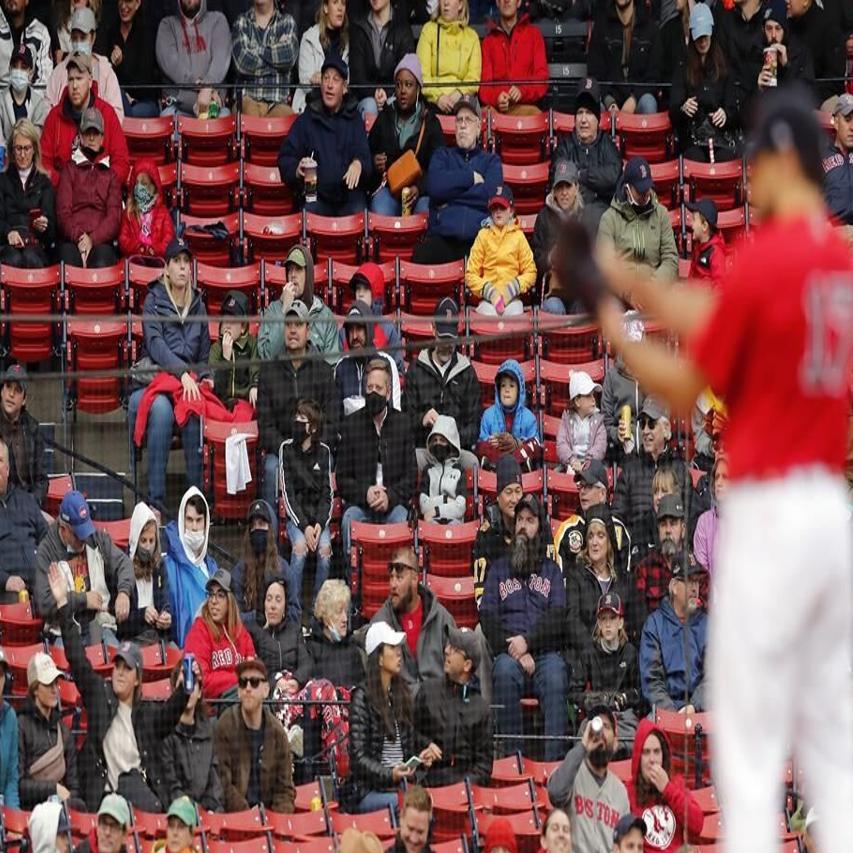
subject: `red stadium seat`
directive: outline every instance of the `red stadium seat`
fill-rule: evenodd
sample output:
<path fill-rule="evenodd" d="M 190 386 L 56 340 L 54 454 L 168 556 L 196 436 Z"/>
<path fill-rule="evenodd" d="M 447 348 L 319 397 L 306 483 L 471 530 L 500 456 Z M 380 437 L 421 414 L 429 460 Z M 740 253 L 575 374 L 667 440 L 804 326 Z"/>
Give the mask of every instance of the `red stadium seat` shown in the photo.
<path fill-rule="evenodd" d="M 147 683 L 162 680 L 168 681 L 173 669 L 183 658 L 183 652 L 174 646 L 156 643 L 140 647 L 143 671 L 143 682 Z M 102 529 L 105 525 L 99 525 Z M 127 522 L 129 527 L 129 518 Z"/>
<path fill-rule="evenodd" d="M 215 518 L 228 520 L 245 519 L 250 505 L 255 495 L 255 489 L 251 484 L 243 491 L 234 495 L 228 494 L 226 487 L 225 442 L 230 435 L 243 434 L 250 436 L 246 442 L 253 482 L 256 482 L 257 471 L 256 454 L 258 434 L 257 420 L 244 423 L 223 423 L 205 419 L 203 425 L 203 465 L 206 494 L 213 497 L 211 512 Z"/>
<path fill-rule="evenodd" d="M 322 808 L 314 811 L 304 811 L 293 814 L 285 814 L 274 812 L 270 810 L 265 810 L 267 824 L 276 838 L 288 839 L 292 840 L 301 838 L 329 834 L 329 827 L 325 812 Z"/>
<path fill-rule="evenodd" d="M 44 510 L 50 515 L 57 516 L 59 512 L 59 506 L 63 497 L 66 493 L 74 488 L 73 477 L 68 474 L 50 476 L 48 483 L 48 490 L 45 502 Z"/>
<path fill-rule="evenodd" d="M 329 217 L 311 213 L 305 215 L 306 225 L 306 232 L 310 239 L 314 256 L 317 261 L 322 261 L 329 257 L 336 261 L 341 261 L 351 264 L 358 264 L 363 256 L 365 223 L 364 212 L 340 217 Z"/>
<path fill-rule="evenodd" d="M 270 840 L 264 835 L 239 841 L 224 840 L 214 839 L 207 842 L 206 849 L 207 853 L 271 853 L 272 848 Z"/>
<path fill-rule="evenodd" d="M 534 233 L 537 214 L 530 213 L 532 214 L 516 215 L 516 222 L 527 238 L 530 241 Z"/>
<path fill-rule="evenodd" d="M 404 217 L 382 215 L 371 212 L 368 216 L 368 232 L 373 241 L 373 256 L 384 261 L 392 261 L 396 258 L 410 262 L 415 246 L 427 230 L 428 213 L 419 213 Z"/>
<path fill-rule="evenodd" d="M 499 787 L 486 787 L 472 784 L 471 790 L 474 803 L 487 812 L 498 814 L 511 814 L 521 812 L 528 812 L 535 805 L 545 813 L 550 810 L 547 794 L 542 787 L 535 785 L 531 779 L 515 785 Z"/>
<path fill-rule="evenodd" d="M 131 162 L 136 162 L 142 159 L 151 159 L 159 165 L 172 161 L 174 157 L 173 141 L 174 133 L 174 117 L 160 117 L 139 119 L 127 117 L 122 121 L 122 129 L 128 145 Z"/>
<path fill-rule="evenodd" d="M 533 317 L 529 314 L 498 317 L 481 315 L 476 313 L 471 313 L 470 332 L 474 340 L 474 354 L 477 359 L 486 363 L 498 365 L 508 359 L 514 359 L 520 362 L 527 360 L 533 353 L 531 337 L 533 329 Z"/>
<path fill-rule="evenodd" d="M 531 165 L 547 160 L 546 145 L 548 134 L 548 112 L 541 112 L 530 116 L 507 115 L 491 110 L 489 114 L 490 131 L 493 141 L 495 151 L 500 157 L 503 165 Z"/>
<path fill-rule="evenodd" d="M 349 286 L 352 276 L 356 273 L 358 266 L 332 260 L 331 269 L 331 279 L 329 291 L 329 305 L 335 314 L 345 314 L 355 301 Z M 396 263 L 391 260 L 380 265 L 383 274 L 385 299 L 382 313 L 393 311 L 396 303 L 395 293 L 396 289 Z"/>
<path fill-rule="evenodd" d="M 559 418 L 569 406 L 569 387 L 572 371 L 583 371 L 588 373 L 594 382 L 601 383 L 604 377 L 604 359 L 600 359 L 583 364 L 569 365 L 556 363 L 541 358 L 539 365 L 539 379 L 544 392 L 545 412 Z"/>
<path fill-rule="evenodd" d="M 320 782 L 316 780 L 311 782 L 296 786 L 295 807 L 297 812 L 313 811 L 311 802 L 318 798 L 323 802 L 323 794 Z M 327 803 L 328 808 L 332 808 L 336 807 L 336 803 Z"/>
<path fill-rule="evenodd" d="M 396 836 L 396 828 L 389 808 L 361 814 L 345 814 L 338 812 L 332 812 L 330 816 L 333 832 L 340 835 L 348 828 L 353 828 L 361 832 L 373 832 L 382 840 L 388 840 Z"/>
<path fill-rule="evenodd" d="M 471 554 L 479 527 L 479 521 L 472 521 L 461 524 L 447 524 L 430 523 L 420 520 L 418 524 L 418 541 L 422 549 L 423 569 L 432 576 L 455 578 L 470 575 L 471 565 Z"/>
<path fill-rule="evenodd" d="M 12 695 L 17 696 L 26 695 L 28 690 L 27 667 L 30 659 L 36 654 L 45 651 L 44 643 L 39 642 L 28 645 L 8 645 L 4 647 L 7 665 L 12 681 Z"/>
<path fill-rule="evenodd" d="M 513 785 L 525 780 L 533 778 L 532 774 L 527 766 L 529 762 L 521 753 L 494 760 L 491 773 L 491 781 L 494 786 Z"/>
<path fill-rule="evenodd" d="M 158 165 L 158 171 L 163 192 L 164 200 L 164 204 L 171 210 L 177 206 L 177 162 Z"/>
<path fill-rule="evenodd" d="M 670 211 L 680 206 L 680 168 L 678 159 L 663 162 L 650 164 L 651 173 L 654 183 L 654 188 L 660 202 Z"/>
<path fill-rule="evenodd" d="M 643 157 L 650 163 L 659 163 L 671 156 L 673 145 L 673 130 L 668 111 L 649 114 L 620 112 L 616 113 L 616 134 L 620 141 L 623 156 L 626 160 L 635 157 Z"/>
<path fill-rule="evenodd" d="M 546 484 L 551 506 L 550 513 L 552 517 L 559 519 L 565 519 L 579 510 L 579 490 L 575 483 L 574 473 L 565 473 L 549 468 L 546 472 Z"/>
<path fill-rule="evenodd" d="M 457 626 L 474 629 L 478 623 L 478 611 L 474 593 L 474 582 L 473 573 L 464 576 L 454 577 L 444 577 L 436 575 L 427 575 L 427 586 L 455 619 Z"/>
<path fill-rule="evenodd" d="M 294 211 L 294 201 L 293 194 L 289 187 L 281 181 L 278 166 L 267 166 L 245 163 L 243 167 L 244 193 L 244 209 L 263 216 L 286 216 Z"/>
<path fill-rule="evenodd" d="M 452 843 L 450 839 L 457 839 L 461 836 L 469 837 L 471 830 L 469 813 L 470 806 L 468 791 L 464 782 L 437 787 L 430 787 L 429 792 L 433 807 L 433 838 L 443 844 Z M 431 849 L 435 850 L 437 845 L 433 844 Z"/>
<path fill-rule="evenodd" d="M 704 814 L 713 814 L 720 811 L 720 807 L 717 799 L 715 787 L 709 786 L 708 787 L 697 789 L 691 792 L 693 797 L 697 804 L 701 807 Z"/>
<path fill-rule="evenodd" d="M 0 313 L 7 318 L 6 337 L 12 359 L 23 362 L 36 362 L 49 359 L 52 355 L 58 324 L 49 321 L 41 322 L 14 318 L 26 315 L 52 315 L 58 308 L 58 296 L 60 288 L 60 269 L 58 265 L 40 269 L 21 269 L 2 264 L 0 268 L 0 280 L 2 284 Z"/>
<path fill-rule="evenodd" d="M 238 209 L 240 205 L 239 195 L 240 164 L 235 162 L 212 166 L 203 166 L 186 163 L 181 163 L 179 172 L 181 185 L 181 210 L 197 217 L 221 217 Z"/>
<path fill-rule="evenodd" d="M 31 601 L 0 605 L 0 645 L 5 647 L 12 646 L 26 646 L 36 644 L 41 634 L 43 626 L 43 619 L 33 616 Z"/>
<path fill-rule="evenodd" d="M 350 557 L 352 573 L 351 590 L 361 589 L 363 614 L 369 618 L 381 605 L 387 597 L 388 587 L 388 563 L 393 552 L 399 547 L 411 544 L 413 537 L 412 530 L 406 522 L 392 524 L 376 525 L 367 523 L 353 522 L 351 529 L 352 551 Z"/>
<path fill-rule="evenodd" d="M 720 211 L 733 209 L 742 206 L 744 179 L 742 161 L 736 160 L 712 164 L 684 159 L 683 164 L 685 185 L 689 202 L 704 198 L 713 199 Z"/>
<path fill-rule="evenodd" d="M 503 164 L 503 180 L 512 190 L 514 197 L 514 210 L 520 215 L 537 213 L 543 207 L 548 185 L 550 164 L 545 162 L 531 165 L 518 166 Z"/>
<path fill-rule="evenodd" d="M 459 835 L 458 837 L 445 841 L 435 842 L 430 845 L 432 853 L 469 853 L 465 835 Z"/>
<path fill-rule="evenodd" d="M 602 354 L 600 342 L 600 332 L 597 325 L 590 323 L 575 325 L 567 325 L 569 317 L 539 312 L 538 331 L 541 336 L 542 356 L 550 361 L 562 364 L 572 365 L 576 364 L 581 365 L 596 360 Z"/>
<path fill-rule="evenodd" d="M 161 813 L 147 813 L 135 808 L 132 811 L 132 830 L 137 834 L 149 839 L 156 839 L 165 835 L 167 822 L 165 814 Z"/>
<path fill-rule="evenodd" d="M 471 364 L 475 371 L 481 391 L 481 405 L 484 410 L 495 402 L 495 382 L 499 366 L 495 363 L 488 363 L 472 360 Z M 536 407 L 536 378 L 535 361 L 530 360 L 520 363 L 527 393 L 527 406 L 532 409 Z"/>
<path fill-rule="evenodd" d="M 237 290 L 248 295 L 250 312 L 255 312 L 260 301 L 260 265 L 256 263 L 248 266 L 223 268 L 198 262 L 196 273 L 197 286 L 204 295 L 209 315 L 218 316 L 228 290 Z"/>
<path fill-rule="evenodd" d="M 112 316 L 124 308 L 125 268 L 123 262 L 114 266 L 103 268 L 86 268 L 64 265 L 64 278 L 68 301 L 67 307 L 70 312 L 79 315 L 93 315 Z"/>
<path fill-rule="evenodd" d="M 159 278 L 162 273 L 163 266 L 150 266 L 127 261 L 127 307 L 133 312 L 141 314 L 150 283 Z"/>
<path fill-rule="evenodd" d="M 301 213 L 292 213 L 284 217 L 272 218 L 247 212 L 243 213 L 243 226 L 249 260 L 266 260 L 272 262 L 282 262 L 292 247 L 301 240 L 303 231 L 303 218 Z"/>
<path fill-rule="evenodd" d="M 248 116 L 241 112 L 240 123 L 240 132 L 243 144 L 243 156 L 248 163 L 264 166 L 277 166 L 278 155 L 283 139 L 289 132 L 298 117 L 295 113 L 289 116 L 267 117 Z"/>
<path fill-rule="evenodd" d="M 461 260 L 445 264 L 427 265 L 417 264 L 407 261 L 400 261 L 400 295 L 401 309 L 412 314 L 433 317 L 439 302 L 446 297 L 452 297 L 460 307 L 464 286 L 464 264 Z"/>
<path fill-rule="evenodd" d="M 67 353 L 69 368 L 76 373 L 91 373 L 112 372 L 111 376 L 78 377 L 70 383 L 76 409 L 93 414 L 102 414 L 116 410 L 121 404 L 121 378 L 118 372 L 125 362 L 127 327 L 125 321 L 107 321 L 69 320 L 67 327 L 68 337 Z"/>
<path fill-rule="evenodd" d="M 274 841 L 274 853 L 334 853 L 338 848 L 336 839 L 331 837 L 313 837 L 309 839 L 301 839 L 295 842 L 279 841 Z"/>
<path fill-rule="evenodd" d="M 261 277 L 263 284 L 265 305 L 280 297 L 283 287 L 287 280 L 287 272 L 285 266 L 271 263 L 268 259 L 261 262 Z M 314 285 L 315 293 L 325 298 L 328 282 L 328 271 L 326 263 L 314 267 Z"/>
<path fill-rule="evenodd" d="M 68 809 L 69 820 L 71 827 L 72 834 L 76 839 L 81 840 L 89 835 L 90 831 L 97 827 L 97 815 L 93 813 L 80 812 L 73 809 Z"/>
<path fill-rule="evenodd" d="M 719 212 L 717 224 L 718 230 L 721 232 L 728 247 L 733 246 L 747 234 L 747 226 L 745 210 L 742 206 L 732 210 Z"/>
<path fill-rule="evenodd" d="M 235 131 L 236 120 L 233 115 L 211 119 L 201 119 L 179 115 L 177 120 L 178 126 L 181 160 L 186 163 L 203 167 L 213 167 L 222 165 L 235 159 L 236 151 Z"/>
<path fill-rule="evenodd" d="M 259 808 L 255 807 L 236 812 L 226 813 L 215 813 L 199 809 L 200 825 L 207 838 L 210 845 L 210 837 L 239 842 L 248 839 L 256 839 L 262 837 L 266 832 L 262 813 Z"/>
<path fill-rule="evenodd" d="M 85 648 L 86 656 L 94 671 L 98 674 L 107 677 L 111 674 L 113 667 L 112 655 L 115 650 L 98 643 L 90 645 Z M 70 669 L 64 650 L 56 646 L 51 646 L 48 651 L 58 669 L 68 673 Z"/>
<path fill-rule="evenodd" d="M 542 419 L 543 447 L 543 459 L 545 466 L 555 466 L 559 464 L 559 459 L 557 453 L 556 440 L 562 418 L 543 412 Z"/>
<path fill-rule="evenodd" d="M 227 215 L 208 217 L 197 217 L 182 213 L 181 222 L 184 227 L 183 237 L 188 242 L 196 260 L 202 263 L 219 267 L 227 267 L 231 265 L 233 255 L 239 244 L 240 234 L 240 214 L 236 212 Z M 219 224 L 223 225 L 227 233 L 227 238 L 221 238 L 209 232 L 206 227 Z"/>

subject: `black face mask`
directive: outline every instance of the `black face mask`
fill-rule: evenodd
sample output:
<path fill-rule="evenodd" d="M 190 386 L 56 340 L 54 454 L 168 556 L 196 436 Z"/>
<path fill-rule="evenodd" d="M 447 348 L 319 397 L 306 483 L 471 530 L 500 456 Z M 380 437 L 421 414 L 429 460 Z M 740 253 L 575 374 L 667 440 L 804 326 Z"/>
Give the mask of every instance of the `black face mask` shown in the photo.
<path fill-rule="evenodd" d="M 266 552 L 268 540 L 269 530 L 257 529 L 250 531 L 249 536 L 250 544 L 253 552 L 256 556 L 260 556 Z"/>
<path fill-rule="evenodd" d="M 387 406 L 387 398 L 376 392 L 370 392 L 365 395 L 365 406 L 368 413 L 374 417 L 380 414 Z"/>
<path fill-rule="evenodd" d="M 295 442 L 300 443 L 303 441 L 308 433 L 308 423 L 294 419 L 291 426 L 292 432 L 292 437 Z"/>
<path fill-rule="evenodd" d="M 443 463 L 450 457 L 450 446 L 443 444 L 435 444 L 432 449 L 432 454 L 438 462 Z"/>
<path fill-rule="evenodd" d="M 90 160 L 94 160 L 103 152 L 103 146 L 96 149 L 91 148 L 85 145 L 81 145 L 80 148 L 81 152 Z"/>
<path fill-rule="evenodd" d="M 154 553 L 153 549 L 144 548 L 139 545 L 136 550 L 136 559 L 139 564 L 143 566 L 147 566 L 153 561 Z"/>

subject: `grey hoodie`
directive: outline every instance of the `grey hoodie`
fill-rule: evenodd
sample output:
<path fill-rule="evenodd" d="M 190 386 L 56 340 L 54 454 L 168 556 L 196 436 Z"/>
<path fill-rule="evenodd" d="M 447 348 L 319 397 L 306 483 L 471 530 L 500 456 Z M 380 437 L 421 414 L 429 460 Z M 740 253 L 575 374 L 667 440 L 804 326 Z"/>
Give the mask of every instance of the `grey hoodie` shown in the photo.
<path fill-rule="evenodd" d="M 638 421 L 638 416 L 645 398 L 645 394 L 635 379 L 627 373 L 620 355 L 614 366 L 607 371 L 603 384 L 601 407 L 610 447 L 621 447 L 618 435 L 618 427 L 621 409 L 625 405 L 630 405 L 632 410 L 633 444 L 628 448 L 622 448 L 627 452 L 631 452 L 638 447 L 640 439 Z"/>
<path fill-rule="evenodd" d="M 164 17 L 158 28 L 155 46 L 157 63 L 166 81 L 183 86 L 195 86 L 199 84 L 213 86 L 223 83 L 230 67 L 232 47 L 230 29 L 225 15 L 220 12 L 208 11 L 206 0 L 202 0 L 195 18 L 187 19 L 178 6 L 177 14 Z M 163 88 L 164 95 L 173 98 L 181 111 L 192 114 L 198 89 L 177 89 Z M 223 101 L 226 93 L 220 92 Z"/>
<path fill-rule="evenodd" d="M 460 451 L 460 441 L 455 420 L 450 416 L 438 415 L 427 440 L 427 459 L 429 463 L 423 474 L 419 499 L 420 511 L 422 515 L 429 509 L 434 509 L 436 513 L 434 520 L 440 522 L 463 521 L 466 507 L 466 476 L 458 462 Z M 440 435 L 448 441 L 452 448 L 450 457 L 442 463 L 435 459 L 431 452 L 432 440 L 435 435 Z"/>

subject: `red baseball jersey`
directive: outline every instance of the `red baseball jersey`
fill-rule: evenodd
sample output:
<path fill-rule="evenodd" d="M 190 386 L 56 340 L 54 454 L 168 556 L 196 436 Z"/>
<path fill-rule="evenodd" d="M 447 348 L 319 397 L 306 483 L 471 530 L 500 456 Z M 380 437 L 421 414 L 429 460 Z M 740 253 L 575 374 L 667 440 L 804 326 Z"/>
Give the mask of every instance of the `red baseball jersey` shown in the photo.
<path fill-rule="evenodd" d="M 723 397 L 731 415 L 725 438 L 731 479 L 771 479 L 797 467 L 820 465 L 842 472 L 846 456 L 850 366 L 853 355 L 853 269 L 849 249 L 825 219 L 799 218 L 791 221 L 769 222 L 762 226 L 753 243 L 742 247 L 732 271 L 718 291 L 716 306 L 707 322 L 688 340 L 688 352 L 715 391 Z"/>

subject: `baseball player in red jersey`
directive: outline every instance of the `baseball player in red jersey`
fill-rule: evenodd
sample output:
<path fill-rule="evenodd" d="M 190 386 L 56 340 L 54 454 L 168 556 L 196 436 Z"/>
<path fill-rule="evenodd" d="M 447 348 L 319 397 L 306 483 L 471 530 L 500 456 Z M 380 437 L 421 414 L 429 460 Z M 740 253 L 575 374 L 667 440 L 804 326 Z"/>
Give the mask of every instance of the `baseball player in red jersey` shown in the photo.
<path fill-rule="evenodd" d="M 853 537 L 842 475 L 846 452 L 850 365 L 853 352 L 853 272 L 849 250 L 829 224 L 821 190 L 821 131 L 808 104 L 790 91 L 762 95 L 761 113 L 752 136 L 751 200 L 763 216 L 753 244 L 743 247 L 729 276 L 717 292 L 685 284 L 666 285 L 639 277 L 609 258 L 603 264 L 609 288 L 681 336 L 682 347 L 677 355 L 655 341 L 630 342 L 623 331 L 623 316 L 614 300 L 605 299 L 598 310 L 603 330 L 647 393 L 667 399 L 679 412 L 686 413 L 707 384 L 727 402 L 730 418 L 725 438 L 731 480 L 721 511 L 708 666 L 714 721 L 714 772 L 722 804 L 728 853 L 776 853 L 780 847 L 777 816 L 780 811 L 784 762 L 792 751 L 805 775 L 807 796 L 822 817 L 817 828 L 821 853 L 849 853 L 849 818 L 853 800 L 853 693 L 850 686 L 853 657 Z"/>

